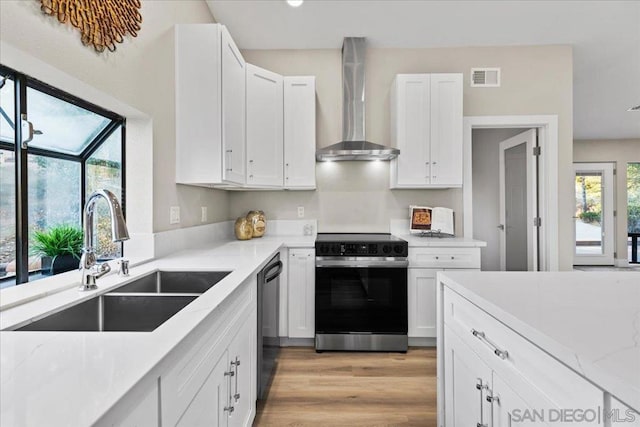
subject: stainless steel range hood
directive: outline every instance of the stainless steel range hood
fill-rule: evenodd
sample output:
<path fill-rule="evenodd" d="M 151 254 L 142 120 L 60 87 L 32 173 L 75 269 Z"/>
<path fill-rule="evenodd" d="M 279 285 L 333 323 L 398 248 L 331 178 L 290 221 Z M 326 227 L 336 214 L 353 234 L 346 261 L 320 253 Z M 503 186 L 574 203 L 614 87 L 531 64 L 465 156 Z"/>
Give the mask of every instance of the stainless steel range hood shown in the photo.
<path fill-rule="evenodd" d="M 348 37 L 344 39 L 342 53 L 343 87 L 343 141 L 317 150 L 316 157 L 318 161 L 377 160 L 390 160 L 396 157 L 401 152 L 397 149 L 373 143 L 365 140 L 365 57 L 366 49 L 364 37 Z"/>

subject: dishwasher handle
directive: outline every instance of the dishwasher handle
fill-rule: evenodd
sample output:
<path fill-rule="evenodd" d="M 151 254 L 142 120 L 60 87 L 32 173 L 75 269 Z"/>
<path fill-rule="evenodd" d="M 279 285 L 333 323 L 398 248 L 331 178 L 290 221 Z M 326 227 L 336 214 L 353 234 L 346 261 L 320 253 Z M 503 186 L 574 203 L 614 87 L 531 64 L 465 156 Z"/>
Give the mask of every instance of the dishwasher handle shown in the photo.
<path fill-rule="evenodd" d="M 282 261 L 276 261 L 278 262 L 272 264 L 265 270 L 264 277 L 265 277 L 264 282 L 267 283 L 277 278 L 281 273 L 283 268 L 283 264 Z M 277 270 L 272 274 L 268 274 L 274 269 Z"/>

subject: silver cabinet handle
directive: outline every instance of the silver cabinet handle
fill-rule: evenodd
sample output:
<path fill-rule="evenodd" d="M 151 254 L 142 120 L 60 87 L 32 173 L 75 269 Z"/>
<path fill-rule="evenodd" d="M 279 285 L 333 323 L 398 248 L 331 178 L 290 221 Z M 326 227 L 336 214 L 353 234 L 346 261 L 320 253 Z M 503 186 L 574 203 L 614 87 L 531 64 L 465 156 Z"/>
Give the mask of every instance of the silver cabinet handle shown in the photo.
<path fill-rule="evenodd" d="M 235 361 L 231 361 L 231 365 L 233 368 L 235 372 L 235 392 L 233 395 L 235 401 L 237 402 L 240 398 L 240 394 L 238 391 L 238 366 L 240 366 L 240 361 L 238 357 L 236 357 Z"/>
<path fill-rule="evenodd" d="M 225 152 L 226 154 L 228 159 L 225 171 L 232 171 L 233 169 L 231 164 L 232 162 L 232 151 L 233 150 L 229 149 Z M 230 166 L 232 167 L 229 167 Z"/>
<path fill-rule="evenodd" d="M 482 423 L 483 419 L 482 403 L 483 397 L 483 390 L 488 390 L 488 385 L 484 384 L 482 378 L 477 378 L 477 381 L 475 387 L 480 393 L 480 397 L 479 401 L 480 405 L 480 422 L 477 422 L 476 427 L 488 427 L 487 424 Z"/>
<path fill-rule="evenodd" d="M 486 401 L 490 403 L 494 403 L 494 402 L 498 404 L 500 403 L 500 400 L 498 395 L 493 395 L 493 393 L 490 389 L 489 392 L 489 393 L 491 393 L 486 396 Z"/>
<path fill-rule="evenodd" d="M 489 346 L 495 355 L 501 359 L 504 360 L 508 358 L 509 354 L 507 350 L 501 350 L 487 338 L 485 333 L 481 331 L 475 329 L 471 329 L 472 335 L 479 339 L 488 346 Z"/>

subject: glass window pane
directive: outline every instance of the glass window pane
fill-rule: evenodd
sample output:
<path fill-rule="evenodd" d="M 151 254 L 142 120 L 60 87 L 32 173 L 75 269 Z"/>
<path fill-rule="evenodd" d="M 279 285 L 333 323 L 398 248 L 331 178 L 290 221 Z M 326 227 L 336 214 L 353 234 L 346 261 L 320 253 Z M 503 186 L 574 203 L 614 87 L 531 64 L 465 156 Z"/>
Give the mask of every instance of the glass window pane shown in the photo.
<path fill-rule="evenodd" d="M 36 134 L 30 144 L 32 146 L 68 154 L 79 155 L 105 127 L 109 124 L 111 120 L 63 100 L 49 95 L 28 86 L 27 90 L 28 120 L 33 123 L 34 129 L 43 133 Z"/>
<path fill-rule="evenodd" d="M 577 255 L 601 255 L 603 252 L 602 233 L 602 222 L 601 218 L 602 210 L 603 180 L 602 172 L 577 172 L 575 179 L 576 213 L 575 231 L 576 233 L 576 246 L 575 250 Z"/>
<path fill-rule="evenodd" d="M 640 262 L 640 257 L 638 253 L 640 250 L 639 246 L 640 236 L 640 163 L 628 163 L 627 168 L 627 211 L 628 233 L 628 261 L 635 263 Z"/>
<path fill-rule="evenodd" d="M 16 235 L 15 208 L 15 159 L 14 152 L 6 150 L 0 150 L 0 288 L 7 282 L 1 280 L 15 276 L 15 264 L 16 250 L 15 239 Z"/>
<path fill-rule="evenodd" d="M 81 227 L 81 162 L 71 161 L 34 155 L 28 155 L 28 217 L 30 250 L 33 242 L 34 231 L 46 231 L 57 225 L 68 225 Z M 40 270 L 40 256 L 32 254 L 29 260 L 29 271 Z M 30 277 L 30 281 L 37 277 Z"/>
<path fill-rule="evenodd" d="M 121 129 L 119 126 L 110 136 L 92 155 L 86 162 L 86 185 L 87 197 L 94 191 L 98 189 L 106 189 L 112 191 L 122 204 L 122 174 Z M 111 238 L 110 219 L 105 201 L 99 200 L 96 206 L 96 217 L 95 221 L 97 230 L 95 251 L 99 259 L 113 259 L 121 256 L 121 244 L 112 242 Z"/>
<path fill-rule="evenodd" d="M 0 76 L 0 84 L 2 84 L 0 88 L 0 140 L 4 142 L 13 143 L 15 138 L 14 131 L 15 108 L 14 89 L 14 81 L 8 78 L 3 80 L 4 76 Z"/>

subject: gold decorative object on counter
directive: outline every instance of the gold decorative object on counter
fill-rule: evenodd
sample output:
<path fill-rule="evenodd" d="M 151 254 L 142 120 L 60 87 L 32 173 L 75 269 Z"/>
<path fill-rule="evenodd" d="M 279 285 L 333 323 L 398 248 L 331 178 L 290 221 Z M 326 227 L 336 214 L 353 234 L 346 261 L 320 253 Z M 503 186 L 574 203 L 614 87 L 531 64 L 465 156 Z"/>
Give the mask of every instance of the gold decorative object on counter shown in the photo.
<path fill-rule="evenodd" d="M 235 222 L 234 228 L 235 232 L 235 235 L 238 240 L 250 240 L 253 236 L 253 228 L 250 222 L 246 217 L 239 217 Z"/>
<path fill-rule="evenodd" d="M 266 230 L 266 220 L 264 212 L 260 210 L 255 211 L 251 211 L 247 214 L 246 218 L 250 223 L 252 227 L 253 233 L 253 237 L 257 238 L 261 237 L 265 234 Z"/>
<path fill-rule="evenodd" d="M 48 15 L 55 16 L 61 24 L 68 22 L 81 32 L 81 40 L 84 45 L 92 45 L 96 51 L 102 52 L 106 49 L 112 52 L 116 50 L 116 43 L 122 43 L 127 33 L 136 38 L 141 28 L 142 18 L 140 11 L 141 5 L 140 0 L 41 0 L 41 11 Z"/>

